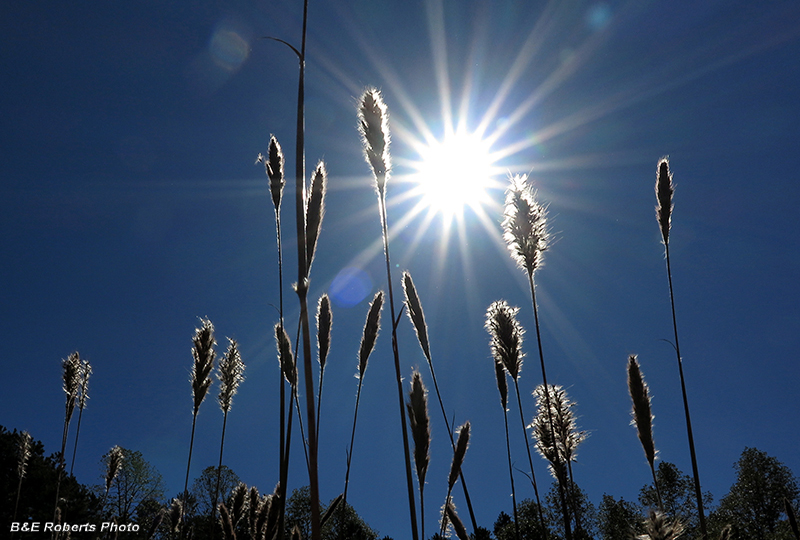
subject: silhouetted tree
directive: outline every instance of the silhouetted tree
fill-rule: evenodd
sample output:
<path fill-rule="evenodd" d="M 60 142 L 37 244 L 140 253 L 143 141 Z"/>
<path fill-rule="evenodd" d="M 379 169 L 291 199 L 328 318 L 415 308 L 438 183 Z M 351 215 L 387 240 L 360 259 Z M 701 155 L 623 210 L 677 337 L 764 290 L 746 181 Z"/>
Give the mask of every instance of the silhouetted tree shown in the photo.
<path fill-rule="evenodd" d="M 797 481 L 791 470 L 778 460 L 755 448 L 745 448 L 739 460 L 734 466 L 737 473 L 737 479 L 726 496 L 722 498 L 719 508 L 712 514 L 712 529 L 721 529 L 726 523 L 732 526 L 733 538 L 761 540 L 788 540 L 793 538 L 786 519 L 784 497 L 797 509 L 800 505 L 800 492 Z"/>

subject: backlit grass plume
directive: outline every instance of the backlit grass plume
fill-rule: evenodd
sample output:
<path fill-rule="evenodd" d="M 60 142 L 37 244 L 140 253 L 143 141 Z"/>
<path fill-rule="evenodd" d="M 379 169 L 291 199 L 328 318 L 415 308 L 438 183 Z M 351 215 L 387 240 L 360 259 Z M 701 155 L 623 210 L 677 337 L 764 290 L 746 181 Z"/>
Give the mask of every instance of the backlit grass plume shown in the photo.
<path fill-rule="evenodd" d="M 124 458 L 123 450 L 118 446 L 113 446 L 108 454 L 105 479 L 105 496 L 107 497 L 113 482 L 121 469 Z"/>
<path fill-rule="evenodd" d="M 15 505 L 13 521 L 17 521 L 17 514 L 23 478 L 26 476 L 28 462 L 31 456 L 31 449 L 32 437 L 26 430 L 20 433 L 17 445 L 17 466 L 18 486 Z"/>
<path fill-rule="evenodd" d="M 668 279 L 674 338 L 674 346 L 677 358 L 690 454 L 698 515 L 702 538 L 707 538 L 707 533 L 702 494 L 695 449 L 692 426 L 684 375 L 678 335 L 676 314 L 670 263 L 669 236 L 673 206 L 674 187 L 672 181 L 668 157 L 663 157 L 658 164 L 655 189 L 657 201 L 656 215 L 659 225 L 665 250 L 666 267 Z"/>
<path fill-rule="evenodd" d="M 80 391 L 81 377 L 81 361 L 79 353 L 76 351 L 68 356 L 68 358 L 62 360 L 62 370 L 63 390 L 65 394 L 65 418 L 62 435 L 62 441 L 61 450 L 58 456 L 57 476 L 56 487 L 56 497 L 54 511 L 54 523 L 59 509 L 60 486 L 66 463 L 65 458 L 65 452 L 69 429 L 69 426 Z"/>
<path fill-rule="evenodd" d="M 656 476 L 654 462 L 657 456 L 657 451 L 654 444 L 652 422 L 654 417 L 651 411 L 651 399 L 648 386 L 643 377 L 636 355 L 631 353 L 628 360 L 628 387 L 632 402 L 632 425 L 636 426 L 638 437 L 641 443 L 654 480 L 659 507 L 663 512 L 663 505 Z"/>
<path fill-rule="evenodd" d="M 421 522 L 420 529 L 422 538 L 424 538 L 424 491 L 425 479 L 430 459 L 430 450 L 431 434 L 427 403 L 427 392 L 419 372 L 414 370 L 412 374 L 411 389 L 408 403 L 406 404 L 412 436 L 414 441 L 414 458 L 419 485 Z"/>
<path fill-rule="evenodd" d="M 363 139 L 365 157 L 372 169 L 376 183 L 377 189 L 381 197 L 385 194 L 385 185 L 391 169 L 391 160 L 389 150 L 390 137 L 388 123 L 388 112 L 381 95 L 377 89 L 369 88 L 362 94 L 358 111 L 359 121 L 359 129 Z"/>
<path fill-rule="evenodd" d="M 470 538 L 463 523 L 460 519 L 452 503 L 448 502 L 445 508 L 445 512 L 448 520 L 452 525 L 458 539 L 461 540 L 469 540 Z"/>
<path fill-rule="evenodd" d="M 526 176 L 517 175 L 511 178 L 511 184 L 507 190 L 504 211 L 504 218 L 502 224 L 505 240 L 513 258 L 521 268 L 532 274 L 543 264 L 543 252 L 548 248 L 549 236 L 547 228 L 545 207 L 538 203 Z"/>
<path fill-rule="evenodd" d="M 92 367 L 88 360 L 82 360 L 81 362 L 79 391 L 77 399 L 77 405 L 79 410 L 77 426 L 70 471 L 70 475 L 73 472 L 79 437 L 83 410 L 85 409 L 89 397 L 88 390 L 90 377 L 92 373 Z"/>
<path fill-rule="evenodd" d="M 580 507 L 577 497 L 572 467 L 572 462 L 576 460 L 578 446 L 587 438 L 587 432 L 578 429 L 574 411 L 575 403 L 571 401 L 563 387 L 556 385 L 539 385 L 534 391 L 538 411 L 533 423 L 534 437 L 537 441 L 537 449 L 550 463 L 552 473 L 567 489 L 567 497 L 575 519 L 576 532 L 582 530 Z M 548 413 L 545 409 L 548 404 L 552 408 Z M 544 395 L 547 387 L 549 396 Z"/>
<path fill-rule="evenodd" d="M 193 362 L 190 379 L 193 399 L 192 426 L 184 490 L 184 497 L 188 495 L 188 486 L 197 416 L 200 406 L 204 400 L 212 383 L 211 374 L 216 356 L 214 348 L 216 344 L 213 325 L 209 319 L 201 319 L 201 326 L 195 330 L 192 350 Z M 182 507 L 186 508 L 186 502 L 184 498 Z"/>
<path fill-rule="evenodd" d="M 225 436 L 228 414 L 231 410 L 233 397 L 237 392 L 239 386 L 244 379 L 243 373 L 245 368 L 236 340 L 228 338 L 229 344 L 228 349 L 221 359 L 217 373 L 217 377 L 220 383 L 220 390 L 218 399 L 223 415 L 223 419 L 220 450 L 219 464 L 217 468 L 217 479 L 212 508 L 212 527 L 216 517 L 216 510 L 221 481 L 223 454 Z"/>
<path fill-rule="evenodd" d="M 379 91 L 369 87 L 361 96 L 358 107 L 359 128 L 362 138 L 365 157 L 372 170 L 378 195 L 378 205 L 385 259 L 392 334 L 392 345 L 404 454 L 404 461 L 409 508 L 410 523 L 412 531 L 412 540 L 419 540 L 419 533 L 416 520 L 416 507 L 409 449 L 409 441 L 407 429 L 397 333 L 398 318 L 395 311 L 389 247 L 389 235 L 385 188 L 391 165 L 389 150 L 389 140 L 388 111 Z"/>
<path fill-rule="evenodd" d="M 318 164 L 312 177 L 306 208 L 306 269 L 309 273 L 312 264 L 316 249 L 317 242 L 320 232 L 325 208 L 324 203 L 327 186 L 327 173 L 324 163 L 320 161 Z"/>
<path fill-rule="evenodd" d="M 457 449 L 450 423 L 446 413 L 432 362 L 427 327 L 422 306 L 411 275 L 407 271 L 402 274 L 402 283 L 408 316 L 411 321 L 421 347 L 428 363 L 436 394 L 452 448 L 455 453 Z M 459 466 L 458 473 L 462 481 L 462 486 L 474 530 L 478 528 L 472 507 L 471 501 L 463 473 Z"/>
<path fill-rule="evenodd" d="M 458 429 L 458 439 L 454 449 L 454 453 L 448 477 L 448 489 L 445 504 L 445 509 L 451 505 L 451 496 L 452 490 L 461 473 L 461 469 L 469 443 L 471 425 L 469 420 Z M 444 535 L 444 525 L 446 521 L 445 516 L 442 516 L 442 523 L 443 527 L 439 534 Z"/>
<path fill-rule="evenodd" d="M 354 439 L 356 429 L 360 397 L 363 381 L 368 364 L 369 357 L 374 349 L 375 344 L 380 328 L 380 317 L 383 304 L 383 291 L 378 291 L 374 297 L 369 309 L 366 320 L 359 349 L 358 360 L 358 385 L 355 405 L 353 425 L 350 443 L 347 454 L 347 458 L 345 484 L 343 494 L 343 499 L 346 503 L 349 484 L 349 476 L 353 451 Z"/>
<path fill-rule="evenodd" d="M 524 329 L 516 318 L 519 308 L 510 306 L 506 301 L 500 300 L 492 303 L 487 310 L 485 326 L 490 335 L 490 348 L 496 363 L 500 363 L 512 378 L 515 387 L 522 430 L 528 457 L 531 483 L 535 493 L 540 522 L 544 531 L 544 521 L 541 510 L 541 506 L 531 455 L 518 381 L 524 356 L 522 348 Z"/>
<path fill-rule="evenodd" d="M 674 540 L 680 537 L 684 530 L 684 526 L 677 518 L 673 519 L 668 519 L 662 512 L 650 509 L 648 516 L 644 521 L 643 525 L 645 530 L 645 533 L 636 537 L 637 540 Z"/>
<path fill-rule="evenodd" d="M 659 161 L 657 168 L 657 178 L 655 188 L 656 196 L 657 200 L 656 213 L 657 220 L 659 224 L 664 244 L 668 243 L 671 224 L 671 215 L 673 207 L 672 198 L 674 194 L 674 186 L 672 180 L 672 175 L 669 169 L 669 162 L 666 156 Z"/>
<path fill-rule="evenodd" d="M 503 366 L 515 381 L 520 372 L 524 355 L 521 348 L 524 330 L 516 318 L 519 308 L 510 306 L 505 300 L 492 302 L 487 311 L 485 326 L 490 335 L 490 347 L 493 358 Z"/>

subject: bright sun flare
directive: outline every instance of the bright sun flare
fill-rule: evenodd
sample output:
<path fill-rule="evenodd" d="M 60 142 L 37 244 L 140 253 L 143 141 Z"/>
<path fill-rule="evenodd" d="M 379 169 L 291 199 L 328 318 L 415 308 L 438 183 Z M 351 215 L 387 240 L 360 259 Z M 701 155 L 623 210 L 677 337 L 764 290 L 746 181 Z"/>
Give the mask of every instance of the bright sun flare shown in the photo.
<path fill-rule="evenodd" d="M 486 189 L 491 185 L 493 172 L 493 159 L 489 149 L 489 145 L 478 136 L 463 131 L 447 134 L 442 141 L 432 141 L 418 149 L 420 160 L 415 166 L 418 172 L 412 177 L 418 184 L 425 206 L 448 217 L 460 214 L 466 206 L 477 208 L 487 201 Z"/>

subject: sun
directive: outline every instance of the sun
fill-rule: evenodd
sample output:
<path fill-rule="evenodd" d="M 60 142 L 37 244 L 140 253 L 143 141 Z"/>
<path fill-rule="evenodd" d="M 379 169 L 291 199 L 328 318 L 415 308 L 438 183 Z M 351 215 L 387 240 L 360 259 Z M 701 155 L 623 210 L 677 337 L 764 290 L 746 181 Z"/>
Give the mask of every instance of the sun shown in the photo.
<path fill-rule="evenodd" d="M 419 160 L 413 166 L 416 172 L 410 178 L 418 185 L 416 190 L 422 197 L 422 205 L 449 218 L 463 213 L 464 208 L 469 207 L 477 209 L 489 201 L 486 190 L 493 184 L 494 162 L 489 144 L 478 135 L 464 130 L 456 130 L 445 135 L 442 140 L 432 140 L 417 145 Z"/>

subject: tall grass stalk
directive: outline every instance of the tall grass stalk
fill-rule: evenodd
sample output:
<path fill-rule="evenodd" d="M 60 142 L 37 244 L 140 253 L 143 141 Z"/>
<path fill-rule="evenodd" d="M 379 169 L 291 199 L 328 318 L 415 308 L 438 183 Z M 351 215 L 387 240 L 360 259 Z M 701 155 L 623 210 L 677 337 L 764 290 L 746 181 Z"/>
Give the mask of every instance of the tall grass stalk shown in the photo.
<path fill-rule="evenodd" d="M 545 410 L 547 400 L 545 394 L 545 385 L 539 385 L 534 391 L 538 411 L 533 423 L 534 435 L 537 439 L 537 448 L 543 456 L 551 462 L 551 471 L 557 479 L 557 472 L 563 477 L 559 480 L 568 488 L 568 501 L 571 506 L 575 520 L 576 532 L 582 531 L 579 500 L 571 464 L 576 460 L 577 448 L 587 437 L 587 433 L 578 429 L 573 409 L 575 405 L 568 397 L 565 390 L 559 385 L 550 385 L 547 389 L 552 410 L 549 415 Z M 556 439 L 548 439 L 552 433 Z M 552 419 L 553 425 L 548 425 Z M 568 477 L 564 478 L 565 473 Z"/>
<path fill-rule="evenodd" d="M 349 484 L 349 477 L 351 465 L 360 398 L 363 381 L 368 364 L 369 357 L 374 349 L 375 344 L 380 328 L 380 316 L 383 304 L 383 291 L 379 291 L 374 297 L 370 305 L 365 324 L 359 351 L 358 376 L 358 384 L 355 405 L 353 424 L 350 442 L 347 453 L 347 457 L 345 483 L 343 494 L 343 501 L 346 503 Z"/>
<path fill-rule="evenodd" d="M 453 451 L 457 449 L 451 426 L 446 413 L 432 362 L 427 327 L 422 306 L 410 273 L 406 271 L 402 276 L 402 282 L 405 298 L 407 313 L 413 325 L 421 347 L 428 363 L 439 405 Z M 458 472 L 474 531 L 478 529 L 468 489 L 460 466 Z"/>
<path fill-rule="evenodd" d="M 62 371 L 63 389 L 66 397 L 65 408 L 65 418 L 62 436 L 62 441 L 61 450 L 58 456 L 57 476 L 56 487 L 56 495 L 53 521 L 57 522 L 57 518 L 59 514 L 60 487 L 66 463 L 65 458 L 65 452 L 69 429 L 69 426 L 80 390 L 80 382 L 81 362 L 79 354 L 77 351 L 69 355 L 67 359 L 62 360 Z"/>
<path fill-rule="evenodd" d="M 291 404 L 297 401 L 293 398 L 297 392 L 298 376 L 296 363 L 292 351 L 291 343 L 283 324 L 277 323 L 274 328 L 280 368 L 283 377 L 290 386 L 290 404 L 287 424 L 285 446 L 283 450 L 284 459 L 281 464 L 280 479 L 275 492 L 279 494 L 278 503 L 280 504 L 278 528 L 282 533 L 284 518 L 286 484 L 288 477 L 288 471 L 291 442 L 293 413 Z"/>
<path fill-rule="evenodd" d="M 514 481 L 511 456 L 507 414 L 508 389 L 506 377 L 506 372 L 502 360 L 495 356 L 494 361 L 495 372 L 497 384 L 504 416 L 504 422 L 507 451 L 508 468 L 511 487 L 512 501 L 515 529 L 515 536 L 516 540 L 520 540 L 519 524 Z M 541 521 L 541 506 L 537 500 Z"/>
<path fill-rule="evenodd" d="M 526 272 L 529 284 L 543 384 L 548 387 L 542 344 L 534 276 L 536 271 L 542 266 L 544 253 L 549 248 L 549 235 L 546 219 L 546 208 L 537 201 L 533 190 L 526 175 L 511 177 L 511 183 L 506 192 L 503 224 L 504 236 L 512 257 L 520 268 Z M 559 496 L 561 501 L 566 540 L 571 540 L 572 536 L 570 528 L 564 485 L 559 481 Z M 552 414 L 548 393 L 545 392 L 548 414 Z M 550 426 L 554 425 L 551 417 Z M 550 435 L 555 440 L 555 434 Z"/>
<path fill-rule="evenodd" d="M 276 137 L 271 135 L 267 158 L 259 154 L 257 161 L 263 164 L 269 181 L 269 187 L 275 215 L 277 247 L 279 307 L 279 318 L 281 330 L 284 324 L 283 305 L 282 245 L 281 220 L 281 205 L 285 181 L 285 158 L 281 147 Z M 283 373 L 279 369 L 279 397 L 280 401 L 279 412 L 279 471 L 283 471 L 286 422 L 286 417 L 285 403 L 286 399 Z"/>
<path fill-rule="evenodd" d="M 512 307 L 504 300 L 492 302 L 487 311 L 485 325 L 491 336 L 490 347 L 495 361 L 499 362 L 514 381 L 522 430 L 530 469 L 530 478 L 536 498 L 539 517 L 542 530 L 545 530 L 545 526 L 530 450 L 518 382 L 524 356 L 521 348 L 524 332 L 523 328 L 516 318 L 519 308 Z"/>
<path fill-rule="evenodd" d="M 628 387 L 632 402 L 632 424 L 636 427 L 638 436 L 641 443 L 652 474 L 660 512 L 664 511 L 663 503 L 656 475 L 654 463 L 657 456 L 657 451 L 654 444 L 652 422 L 654 417 L 651 411 L 651 399 L 648 386 L 643 377 L 636 355 L 631 353 L 628 360 Z"/>
<path fill-rule="evenodd" d="M 16 523 L 22 484 L 23 480 L 27 473 L 27 468 L 28 462 L 31 456 L 31 448 L 32 438 L 28 431 L 23 431 L 19 436 L 17 447 L 17 466 L 18 486 L 13 517 L 13 521 Z"/>
<path fill-rule="evenodd" d="M 377 194 L 386 267 L 392 330 L 392 347 L 394 360 L 404 452 L 412 540 L 419 540 L 419 532 L 417 528 L 415 501 L 409 449 L 409 442 L 405 417 L 404 402 L 397 336 L 398 319 L 395 313 L 389 249 L 389 237 L 386 204 L 385 189 L 391 168 L 391 160 L 389 150 L 389 141 L 388 110 L 379 91 L 370 87 L 361 95 L 358 112 L 360 133 L 362 135 L 365 157 L 373 172 Z"/>
<path fill-rule="evenodd" d="M 217 470 L 217 478 L 212 508 L 211 525 L 211 536 L 213 540 L 215 531 L 216 508 L 220 490 L 224 444 L 228 414 L 231 410 L 233 398 L 237 392 L 239 386 L 244 379 L 243 373 L 245 368 L 236 340 L 228 338 L 229 346 L 220 363 L 217 375 L 220 385 L 220 391 L 217 398 L 223 413 L 223 421 L 221 438 L 219 462 Z"/>
<path fill-rule="evenodd" d="M 195 330 L 192 349 L 193 361 L 191 376 L 191 383 L 193 399 L 192 420 L 192 426 L 183 495 L 182 508 L 185 509 L 188 495 L 188 485 L 197 417 L 200 406 L 204 400 L 212 383 L 210 374 L 213 369 L 216 355 L 214 348 L 216 344 L 214 337 L 214 327 L 210 320 L 201 318 L 201 327 Z M 185 517 L 181 515 L 181 524 Z M 184 532 L 181 526 L 181 538 Z"/>
<path fill-rule="evenodd" d="M 106 464 L 106 473 L 104 478 L 105 488 L 103 502 L 100 508 L 104 507 L 107 501 L 111 487 L 121 468 L 124 460 L 124 452 L 121 447 L 114 445 L 116 446 L 112 447 L 107 455 Z"/>
<path fill-rule="evenodd" d="M 689 446 L 698 514 L 702 538 L 707 538 L 707 530 L 694 441 L 689 407 L 683 370 L 678 335 L 671 269 L 670 263 L 669 236 L 673 206 L 674 187 L 667 157 L 663 157 L 658 164 L 655 188 L 657 201 L 656 214 L 660 229 L 665 250 L 666 267 L 668 279 L 675 348 L 679 372 Z"/>
<path fill-rule="evenodd" d="M 411 387 L 409 394 L 409 400 L 406 406 L 414 444 L 414 458 L 418 480 L 420 500 L 420 537 L 424 539 L 424 525 L 425 521 L 424 502 L 424 488 L 426 475 L 430 460 L 430 452 L 431 434 L 427 403 L 427 390 L 422 381 L 420 373 L 415 369 L 412 374 Z"/>
<path fill-rule="evenodd" d="M 80 383 L 79 392 L 77 400 L 77 405 L 79 410 L 77 426 L 70 471 L 71 476 L 73 473 L 78 444 L 83 410 L 86 406 L 87 401 L 89 397 L 88 392 L 88 387 L 89 379 L 92 373 L 92 368 L 88 360 L 82 360 L 80 374 Z"/>

